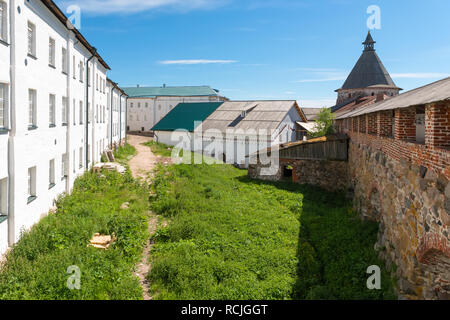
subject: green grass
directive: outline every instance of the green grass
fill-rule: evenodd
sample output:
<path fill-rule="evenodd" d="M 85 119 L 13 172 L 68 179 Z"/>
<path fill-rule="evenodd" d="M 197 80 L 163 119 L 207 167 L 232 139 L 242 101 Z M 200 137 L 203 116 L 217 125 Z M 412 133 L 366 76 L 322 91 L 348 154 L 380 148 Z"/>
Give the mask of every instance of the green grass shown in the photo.
<path fill-rule="evenodd" d="M 136 150 L 133 146 L 127 143 L 125 146 L 118 148 L 114 153 L 114 157 L 116 161 L 122 164 L 127 164 L 130 159 L 134 156 L 135 156 L 137 151 Z"/>
<path fill-rule="evenodd" d="M 166 168 L 160 167 L 152 188 L 155 195 L 150 202 L 153 211 L 169 219 L 169 226 L 158 229 L 154 237 L 156 244 L 151 254 L 152 270 L 148 277 L 152 285 L 152 291 L 156 299 L 373 299 L 394 298 L 390 276 L 383 272 L 382 291 L 369 291 L 366 286 L 366 267 L 376 264 L 384 268 L 373 249 L 377 234 L 376 223 L 362 222 L 342 195 L 328 193 L 316 188 L 287 183 L 269 183 L 251 180 L 246 176 L 247 172 L 225 165 L 179 165 Z"/>
<path fill-rule="evenodd" d="M 170 146 L 158 142 L 152 141 L 150 141 L 143 144 L 151 148 L 152 152 L 156 155 L 159 155 L 165 157 L 171 157 L 172 151 L 174 147 Z M 183 150 L 180 150 L 180 157 L 183 156 Z"/>
<path fill-rule="evenodd" d="M 73 193 L 59 199 L 57 212 L 43 219 L 29 232 L 25 234 L 8 255 L 6 264 L 0 275 L 0 299 L 142 299 L 142 290 L 137 279 L 132 272 L 135 264 L 140 260 L 143 248 L 149 235 L 147 231 L 148 189 L 135 182 L 128 172 L 124 177 L 115 172 L 103 172 L 104 178 L 92 173 L 88 173 L 76 180 Z M 104 234 L 115 234 L 118 240 L 107 250 L 102 250 L 87 246 L 93 235 L 98 232 Z M 81 290 L 68 290 L 66 283 L 71 274 L 67 274 L 67 268 L 74 265 L 81 269 Z M 124 202 L 130 202 L 129 210 L 119 209 Z"/>

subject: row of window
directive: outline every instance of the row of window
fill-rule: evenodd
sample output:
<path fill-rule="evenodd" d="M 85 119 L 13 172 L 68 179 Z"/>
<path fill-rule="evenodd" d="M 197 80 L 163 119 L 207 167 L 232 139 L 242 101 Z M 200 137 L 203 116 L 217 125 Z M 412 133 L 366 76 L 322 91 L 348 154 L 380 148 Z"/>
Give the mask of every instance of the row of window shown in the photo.
<path fill-rule="evenodd" d="M 141 108 L 141 103 L 137 103 L 137 108 Z M 130 108 L 133 108 L 134 107 L 134 103 L 130 103 Z M 163 108 L 162 107 L 161 105 L 158 105 L 158 109 L 159 111 Z M 169 110 L 172 110 L 173 108 L 173 107 L 171 104 L 169 107 Z M 145 103 L 145 107 L 148 108 L 148 103 Z"/>
<path fill-rule="evenodd" d="M 28 47 L 28 54 L 34 58 L 37 56 L 36 49 L 36 25 L 29 21 L 28 24 Z M 56 69 L 56 43 L 55 38 L 49 37 L 49 45 L 48 62 L 49 66 Z M 61 69 L 63 73 L 68 74 L 68 57 L 66 48 L 62 47 L 61 50 Z M 96 90 L 105 93 L 106 91 L 106 78 L 101 77 L 97 72 L 96 77 Z M 79 78 L 80 82 L 84 82 L 84 74 L 85 62 L 81 59 L 78 64 L 78 68 Z M 76 57 L 77 56 L 73 55 L 73 61 L 72 65 L 73 69 L 73 78 L 76 79 Z M 3 21 L 7 19 L 1 17 L 5 14 L 0 11 L 0 17 Z M 88 85 L 91 85 L 90 80 L 90 76 L 88 80 Z"/>

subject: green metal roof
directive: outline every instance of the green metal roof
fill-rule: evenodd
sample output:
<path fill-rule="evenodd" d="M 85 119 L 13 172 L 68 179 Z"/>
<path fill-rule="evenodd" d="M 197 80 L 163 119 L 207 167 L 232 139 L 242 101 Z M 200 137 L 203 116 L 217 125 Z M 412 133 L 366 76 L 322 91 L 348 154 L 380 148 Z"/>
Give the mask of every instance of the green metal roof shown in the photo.
<path fill-rule="evenodd" d="M 184 86 L 182 87 L 130 87 L 122 88 L 125 93 L 131 98 L 154 98 L 158 96 L 218 96 L 218 91 L 215 90 L 208 86 Z"/>
<path fill-rule="evenodd" d="M 203 122 L 207 118 L 219 107 L 224 103 L 222 102 L 207 102 L 205 103 L 180 103 L 173 109 L 150 130 L 155 131 L 174 131 L 178 129 L 183 129 L 192 132 L 195 130 L 194 123 L 195 121 L 199 121 Z"/>

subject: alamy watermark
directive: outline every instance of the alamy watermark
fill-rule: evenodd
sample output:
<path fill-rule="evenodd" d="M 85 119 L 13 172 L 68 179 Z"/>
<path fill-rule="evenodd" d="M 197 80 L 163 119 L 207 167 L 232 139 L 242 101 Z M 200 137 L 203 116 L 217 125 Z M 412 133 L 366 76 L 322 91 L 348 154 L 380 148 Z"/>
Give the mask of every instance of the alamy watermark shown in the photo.
<path fill-rule="evenodd" d="M 381 271 L 380 267 L 376 265 L 373 265 L 368 267 L 366 273 L 371 275 L 367 280 L 366 284 L 368 289 L 371 290 L 381 290 Z"/>
<path fill-rule="evenodd" d="M 71 274 L 67 280 L 66 284 L 68 289 L 73 290 L 80 290 L 81 288 L 81 271 L 79 267 L 75 265 L 74 265 L 67 267 L 67 274 Z"/>
<path fill-rule="evenodd" d="M 78 30 L 82 29 L 81 28 L 81 8 L 77 5 L 71 5 L 67 7 L 66 12 L 69 16 L 68 17 L 67 24 L 67 28 L 71 30 L 75 28 Z"/>
<path fill-rule="evenodd" d="M 368 29 L 373 30 L 380 30 L 381 28 L 381 10 L 379 6 L 375 5 L 372 5 L 368 7 L 366 12 L 370 15 L 368 19 L 367 20 L 367 25 Z"/>

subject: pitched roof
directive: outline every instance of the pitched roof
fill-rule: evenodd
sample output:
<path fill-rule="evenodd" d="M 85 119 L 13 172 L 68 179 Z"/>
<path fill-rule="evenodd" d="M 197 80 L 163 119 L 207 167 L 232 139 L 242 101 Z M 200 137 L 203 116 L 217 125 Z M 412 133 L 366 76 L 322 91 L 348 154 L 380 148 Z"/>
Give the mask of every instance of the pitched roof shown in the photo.
<path fill-rule="evenodd" d="M 390 110 L 401 108 L 406 108 L 412 106 L 416 106 L 443 101 L 450 101 L 450 77 L 437 81 L 422 87 L 420 87 L 383 101 L 356 109 L 355 110 L 336 117 L 336 119 L 340 119 L 358 116 L 379 111 Z"/>
<path fill-rule="evenodd" d="M 226 130 L 232 128 L 236 130 L 242 129 L 243 130 L 253 129 L 257 131 L 261 129 L 271 130 L 275 130 L 286 116 L 289 111 L 295 106 L 302 119 L 305 118 L 296 101 L 292 100 L 293 101 L 231 101 L 225 102 L 206 119 L 203 123 L 203 131 L 211 129 L 219 130 L 222 132 L 226 132 Z M 242 117 L 243 110 L 247 112 L 246 116 Z"/>
<path fill-rule="evenodd" d="M 318 115 L 322 109 L 323 108 L 301 108 L 302 111 L 305 115 L 308 121 L 314 121 L 316 120 Z"/>
<path fill-rule="evenodd" d="M 131 98 L 154 98 L 160 96 L 218 96 L 218 91 L 213 89 L 208 86 L 180 86 L 178 87 L 128 87 L 122 88 L 128 95 Z"/>
<path fill-rule="evenodd" d="M 375 42 L 369 32 L 365 43 L 364 41 L 365 48 L 361 56 L 354 67 L 341 89 L 358 89 L 365 88 L 376 85 L 397 88 L 397 87 L 390 76 L 374 49 L 373 46 Z"/>
<path fill-rule="evenodd" d="M 180 103 L 173 109 L 163 118 L 150 130 L 155 131 L 174 131 L 178 129 L 183 129 L 188 131 L 193 132 L 195 128 L 194 122 L 198 121 L 202 122 L 224 102 L 207 102 L 205 103 Z"/>

